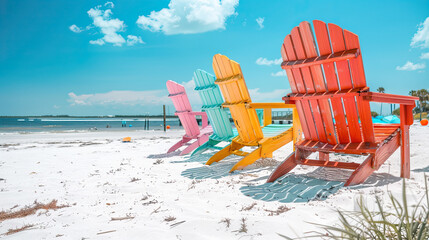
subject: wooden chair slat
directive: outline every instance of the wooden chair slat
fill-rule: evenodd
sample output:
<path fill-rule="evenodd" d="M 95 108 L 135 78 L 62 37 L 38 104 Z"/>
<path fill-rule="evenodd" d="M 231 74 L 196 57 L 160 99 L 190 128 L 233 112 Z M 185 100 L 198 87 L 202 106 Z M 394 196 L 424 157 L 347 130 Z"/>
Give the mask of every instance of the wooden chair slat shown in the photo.
<path fill-rule="evenodd" d="M 307 123 L 307 119 L 304 112 L 302 105 L 300 101 L 296 101 L 296 105 L 298 114 L 302 125 L 302 129 L 304 134 L 304 137 L 307 139 L 311 139 L 311 135 L 309 129 L 309 127 Z"/>
<path fill-rule="evenodd" d="M 289 61 L 296 60 L 298 59 L 295 52 L 293 42 L 292 44 L 292 39 L 291 35 L 287 35 L 284 40 L 285 51 L 288 59 Z M 292 69 L 291 71 L 294 79 L 297 91 L 297 93 L 306 93 L 305 85 L 304 85 L 302 77 L 299 69 Z"/>
<path fill-rule="evenodd" d="M 368 100 L 364 100 L 363 97 L 357 97 L 357 103 L 360 119 L 362 126 L 362 130 L 363 138 L 365 142 L 371 142 L 375 141 L 374 136 L 374 131 L 371 113 L 370 104 Z"/>
<path fill-rule="evenodd" d="M 328 24 L 329 31 L 332 48 L 333 53 L 345 51 L 346 49 L 343 34 L 343 29 L 334 24 Z M 351 79 L 350 72 L 347 59 L 342 61 L 335 61 L 341 90 L 354 88 L 353 87 Z"/>
<path fill-rule="evenodd" d="M 351 59 L 350 62 L 350 68 L 352 75 L 353 80 L 354 88 L 364 87 L 366 86 L 366 82 L 363 65 L 362 58 L 361 54 L 355 59 Z M 360 47 L 359 40 L 357 35 L 347 30 L 344 30 L 344 37 L 347 50 L 352 49 L 360 49 Z"/>
<path fill-rule="evenodd" d="M 298 92 L 297 87 L 295 81 L 293 77 L 292 71 L 291 69 L 287 69 L 286 72 L 287 76 L 291 89 L 293 93 L 297 93 Z M 281 49 L 281 54 L 283 61 L 288 61 L 287 54 L 286 56 L 286 51 L 284 45 L 285 44 L 282 44 Z"/>

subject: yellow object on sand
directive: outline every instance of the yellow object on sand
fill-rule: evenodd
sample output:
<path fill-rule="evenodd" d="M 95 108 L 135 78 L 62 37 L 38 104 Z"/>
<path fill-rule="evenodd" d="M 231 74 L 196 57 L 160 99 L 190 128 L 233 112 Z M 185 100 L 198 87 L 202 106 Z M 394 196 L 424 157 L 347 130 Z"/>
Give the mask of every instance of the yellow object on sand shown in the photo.
<path fill-rule="evenodd" d="M 122 142 L 130 142 L 131 141 L 131 137 L 126 137 L 122 139 Z"/>
<path fill-rule="evenodd" d="M 222 55 L 216 54 L 213 60 L 213 66 L 217 79 L 215 82 L 219 86 L 225 101 L 223 107 L 229 108 L 237 130 L 238 136 L 232 139 L 232 143 L 212 156 L 206 163 L 208 165 L 219 161 L 232 154 L 244 157 L 229 171 L 240 170 L 261 158 L 267 158 L 272 157 L 272 153 L 279 148 L 291 141 L 294 143 L 300 140 L 302 135 L 301 130 L 301 125 L 297 113 L 295 105 L 282 103 L 252 103 L 240 66 L 237 62 L 233 61 Z M 293 127 L 290 125 L 281 125 L 271 124 L 271 118 L 272 108 L 291 108 L 293 112 Z M 261 126 L 255 109 L 264 109 L 264 115 L 263 126 Z M 251 152 L 244 152 L 239 149 L 250 146 L 258 147 Z"/>

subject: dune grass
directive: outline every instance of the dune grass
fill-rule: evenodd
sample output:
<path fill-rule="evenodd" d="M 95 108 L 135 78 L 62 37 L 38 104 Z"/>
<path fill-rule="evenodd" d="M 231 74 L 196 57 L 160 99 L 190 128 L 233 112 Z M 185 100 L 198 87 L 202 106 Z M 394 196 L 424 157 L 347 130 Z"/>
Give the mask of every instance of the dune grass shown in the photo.
<path fill-rule="evenodd" d="M 37 202 L 37 200 L 30 206 L 26 206 L 21 209 L 14 211 L 11 210 L 7 211 L 0 211 L 0 223 L 3 221 L 10 219 L 18 218 L 22 218 L 37 213 L 35 212 L 42 209 L 45 210 L 50 210 L 50 209 L 54 210 L 66 207 L 68 207 L 68 205 L 57 205 L 57 199 L 56 201 L 55 199 L 50 202 L 45 204 Z"/>
<path fill-rule="evenodd" d="M 408 240 L 424 240 L 429 239 L 429 212 L 428 208 L 429 204 L 428 187 L 425 175 L 425 194 L 416 205 L 408 206 L 406 191 L 406 184 L 404 179 L 402 190 L 402 201 L 396 198 L 389 192 L 389 201 L 393 209 L 387 212 L 380 198 L 376 196 L 376 210 L 372 212 L 362 198 L 358 201 L 359 210 L 350 212 L 338 211 L 340 224 L 336 226 L 332 226 L 312 223 L 324 230 L 322 231 L 308 232 L 306 237 L 294 238 L 297 239 L 307 239 L 311 238 L 320 239 L 350 239 L 357 240 L 376 239 L 385 240 L 389 239 Z M 279 235 L 287 239 L 294 239 L 286 236 Z"/>

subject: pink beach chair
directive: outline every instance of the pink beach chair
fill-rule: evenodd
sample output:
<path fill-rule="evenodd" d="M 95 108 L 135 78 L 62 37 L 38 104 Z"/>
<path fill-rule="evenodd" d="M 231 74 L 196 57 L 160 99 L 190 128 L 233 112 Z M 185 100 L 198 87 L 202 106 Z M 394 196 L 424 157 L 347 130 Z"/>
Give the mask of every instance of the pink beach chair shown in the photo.
<path fill-rule="evenodd" d="M 166 83 L 169 94 L 169 96 L 172 100 L 176 110 L 175 116 L 176 114 L 178 116 L 184 128 L 186 133 L 179 142 L 175 144 L 169 149 L 167 153 L 173 152 L 174 151 L 187 144 L 187 147 L 182 151 L 180 155 L 184 155 L 189 153 L 209 140 L 209 136 L 213 133 L 212 127 L 208 124 L 208 120 L 207 116 L 205 112 L 193 112 L 188 98 L 184 87 L 176 82 L 170 80 Z M 195 115 L 200 115 L 202 119 L 202 125 L 201 129 L 200 129 L 196 119 Z M 194 139 L 197 140 L 192 143 L 187 143 Z"/>

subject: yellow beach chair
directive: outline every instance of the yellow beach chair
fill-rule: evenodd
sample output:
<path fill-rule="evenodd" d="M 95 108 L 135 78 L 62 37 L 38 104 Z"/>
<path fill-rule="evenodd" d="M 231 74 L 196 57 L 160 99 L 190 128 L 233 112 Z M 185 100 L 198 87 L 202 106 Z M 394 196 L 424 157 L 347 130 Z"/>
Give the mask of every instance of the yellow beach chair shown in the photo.
<path fill-rule="evenodd" d="M 276 103 L 252 103 L 240 66 L 237 62 L 231 60 L 225 56 L 216 53 L 213 59 L 213 66 L 215 74 L 218 79 L 214 82 L 219 86 L 225 101 L 223 107 L 228 107 L 238 132 L 238 136 L 232 139 L 232 143 L 227 146 L 218 152 L 209 159 L 206 164 L 210 165 L 215 162 L 217 162 L 232 154 L 238 155 L 243 157 L 230 171 L 240 170 L 261 158 L 267 158 L 272 157 L 273 152 L 291 141 L 295 142 L 300 140 L 302 136 L 301 127 L 297 112 L 294 104 Z M 293 112 L 293 126 L 289 125 L 271 124 L 271 120 L 272 108 L 292 108 Z M 255 109 L 264 109 L 264 120 L 261 126 Z M 246 146 L 257 147 L 256 149 L 249 153 L 239 150 Z"/>

